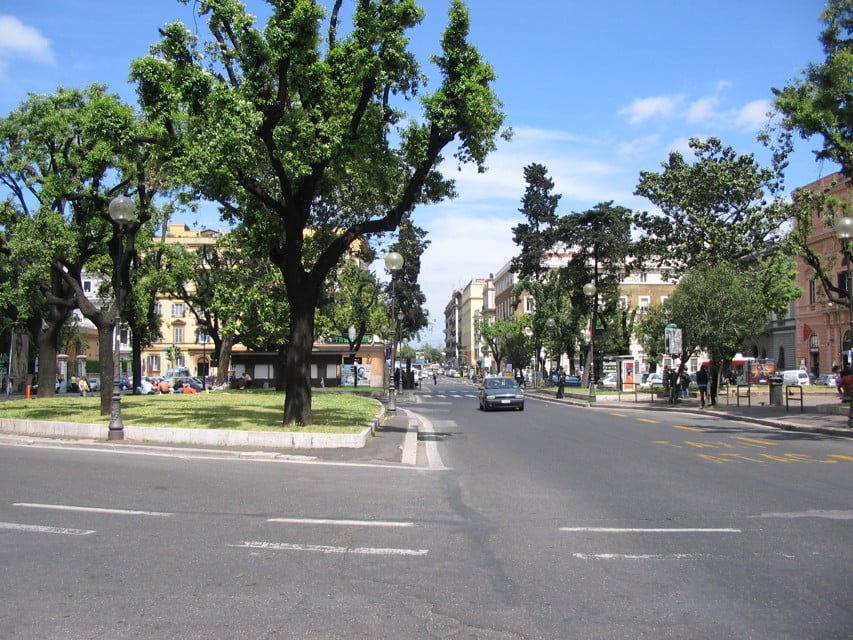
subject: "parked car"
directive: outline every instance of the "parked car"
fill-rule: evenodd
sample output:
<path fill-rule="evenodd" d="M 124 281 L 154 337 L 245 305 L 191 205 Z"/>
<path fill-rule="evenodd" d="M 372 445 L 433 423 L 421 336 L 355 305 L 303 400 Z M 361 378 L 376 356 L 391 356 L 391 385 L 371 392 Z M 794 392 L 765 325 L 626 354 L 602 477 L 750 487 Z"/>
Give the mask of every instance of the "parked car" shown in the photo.
<path fill-rule="evenodd" d="M 658 373 L 650 373 L 642 383 L 640 383 L 640 388 L 645 389 L 650 389 L 653 387 L 663 387 L 664 383 L 662 374 Z"/>
<path fill-rule="evenodd" d="M 618 379 L 616 373 L 611 373 L 606 375 L 601 379 L 599 383 L 602 388 L 611 389 L 617 388 L 618 383 Z"/>
<path fill-rule="evenodd" d="M 578 376 L 570 375 L 566 375 L 564 381 L 564 386 L 569 387 L 582 387 L 582 379 Z"/>
<path fill-rule="evenodd" d="M 782 372 L 783 384 L 788 385 L 796 385 L 807 386 L 812 384 L 811 377 L 807 371 L 800 369 L 794 370 L 786 370 Z"/>
<path fill-rule="evenodd" d="M 203 385 L 201 379 L 188 376 L 177 376 L 170 380 L 173 389 L 178 390 L 187 385 L 197 391 L 203 391 Z"/>
<path fill-rule="evenodd" d="M 831 374 L 821 374 L 815 381 L 814 385 L 833 387 L 837 387 L 840 380 L 840 377 L 836 374 L 829 373 Z"/>
<path fill-rule="evenodd" d="M 100 392 L 100 379 L 95 377 L 87 377 L 90 392 Z"/>
<path fill-rule="evenodd" d="M 524 409 L 524 392 L 515 379 L 511 377 L 486 377 L 479 388 L 479 408 L 484 411 L 495 408 L 516 409 L 520 411 Z"/>

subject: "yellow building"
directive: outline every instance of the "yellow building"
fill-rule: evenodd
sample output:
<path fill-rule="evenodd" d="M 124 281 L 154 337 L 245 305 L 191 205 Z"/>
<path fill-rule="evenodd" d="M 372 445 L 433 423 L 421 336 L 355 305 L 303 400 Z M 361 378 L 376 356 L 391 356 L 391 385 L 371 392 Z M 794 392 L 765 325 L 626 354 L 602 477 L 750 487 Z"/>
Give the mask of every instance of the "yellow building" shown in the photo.
<path fill-rule="evenodd" d="M 213 342 L 204 331 L 200 331 L 195 315 L 185 302 L 159 293 L 155 301 L 155 312 L 161 319 L 161 339 L 143 350 L 141 354 L 143 376 L 166 376 L 168 368 L 179 367 L 187 367 L 193 376 L 215 375 L 215 370 L 210 364 L 213 357 Z M 189 251 L 197 251 L 203 247 L 214 245 L 225 232 L 205 229 L 194 232 L 185 224 L 173 223 L 168 225 L 166 233 L 154 240 L 170 245 L 181 245 Z M 172 347 L 181 353 L 171 362 L 168 357 Z M 233 352 L 245 351 L 244 345 L 234 345 Z"/>

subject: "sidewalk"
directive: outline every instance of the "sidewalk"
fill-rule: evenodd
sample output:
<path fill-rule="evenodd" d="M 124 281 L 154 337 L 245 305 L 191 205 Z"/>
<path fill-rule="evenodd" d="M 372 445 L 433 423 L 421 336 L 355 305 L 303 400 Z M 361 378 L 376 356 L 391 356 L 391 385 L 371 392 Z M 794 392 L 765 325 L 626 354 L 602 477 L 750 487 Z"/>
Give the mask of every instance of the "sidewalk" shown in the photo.
<path fill-rule="evenodd" d="M 847 427 L 848 404 L 841 404 L 834 393 L 798 393 L 795 388 L 787 398 L 788 404 L 786 408 L 784 392 L 781 406 L 770 405 L 767 388 L 751 390 L 749 397 L 719 396 L 717 404 L 701 409 L 697 397 L 680 398 L 674 406 L 665 398 L 655 397 L 650 391 L 632 392 L 597 392 L 595 401 L 591 402 L 587 393 L 579 389 L 567 390 L 563 399 L 556 399 L 554 386 L 527 390 L 528 395 L 555 402 L 586 406 L 592 408 L 629 410 L 634 409 L 686 412 L 752 422 L 790 431 L 809 432 L 844 437 L 853 437 L 853 430 Z"/>

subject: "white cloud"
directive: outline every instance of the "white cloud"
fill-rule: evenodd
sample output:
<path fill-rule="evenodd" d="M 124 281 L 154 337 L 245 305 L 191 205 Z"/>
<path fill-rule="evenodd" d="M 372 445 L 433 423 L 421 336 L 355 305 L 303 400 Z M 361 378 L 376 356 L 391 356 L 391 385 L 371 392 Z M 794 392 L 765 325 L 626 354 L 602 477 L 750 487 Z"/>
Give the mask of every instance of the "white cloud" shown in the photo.
<path fill-rule="evenodd" d="M 762 128 L 766 125 L 770 118 L 768 114 L 773 110 L 772 103 L 768 100 L 756 100 L 746 104 L 738 110 L 735 119 L 736 124 L 740 127 L 751 130 L 757 130 Z"/>
<path fill-rule="evenodd" d="M 669 96 L 659 96 L 637 99 L 621 110 L 618 114 L 627 116 L 630 124 L 639 124 L 647 120 L 654 118 L 667 118 L 677 115 L 678 109 L 683 102 L 685 97 L 681 94 Z"/>
<path fill-rule="evenodd" d="M 709 122 L 717 120 L 720 116 L 717 108 L 719 104 L 720 100 L 718 96 L 707 96 L 692 102 L 689 106 L 686 113 L 686 121 L 692 124 Z"/>
<path fill-rule="evenodd" d="M 13 57 L 29 59 L 46 64 L 52 64 L 55 60 L 50 41 L 37 30 L 24 24 L 14 16 L 0 15 L 0 58 L 8 59 Z"/>

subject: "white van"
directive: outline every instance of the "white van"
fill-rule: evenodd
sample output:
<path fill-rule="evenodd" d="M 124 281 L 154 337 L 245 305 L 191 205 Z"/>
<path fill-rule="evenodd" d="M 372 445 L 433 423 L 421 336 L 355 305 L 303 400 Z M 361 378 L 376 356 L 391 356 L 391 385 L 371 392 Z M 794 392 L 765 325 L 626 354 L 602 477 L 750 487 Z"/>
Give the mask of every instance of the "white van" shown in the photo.
<path fill-rule="evenodd" d="M 807 371 L 800 369 L 796 370 L 787 370 L 783 371 L 782 377 L 784 385 L 799 385 L 806 386 L 811 384 L 810 377 Z"/>

